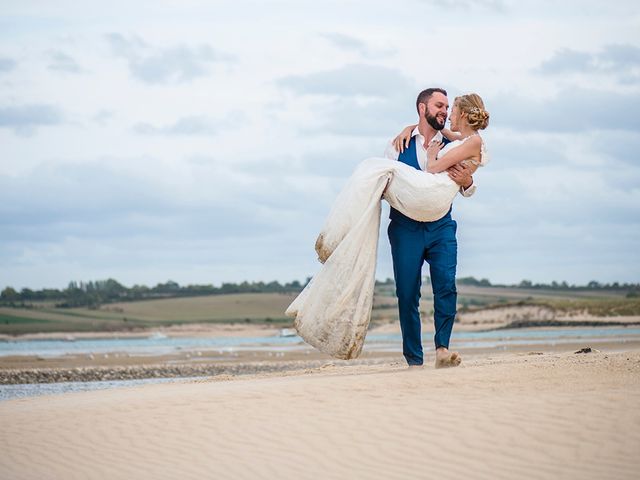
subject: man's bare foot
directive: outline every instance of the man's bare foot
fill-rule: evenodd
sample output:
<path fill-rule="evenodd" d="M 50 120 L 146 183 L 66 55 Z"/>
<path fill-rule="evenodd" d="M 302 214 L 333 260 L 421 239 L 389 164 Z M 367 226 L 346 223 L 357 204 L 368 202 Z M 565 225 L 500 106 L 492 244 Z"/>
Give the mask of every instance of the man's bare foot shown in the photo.
<path fill-rule="evenodd" d="M 435 368 L 443 368 L 456 367 L 460 365 L 461 361 L 460 355 L 456 352 L 450 352 L 447 348 L 441 347 L 436 350 L 436 355 Z"/>

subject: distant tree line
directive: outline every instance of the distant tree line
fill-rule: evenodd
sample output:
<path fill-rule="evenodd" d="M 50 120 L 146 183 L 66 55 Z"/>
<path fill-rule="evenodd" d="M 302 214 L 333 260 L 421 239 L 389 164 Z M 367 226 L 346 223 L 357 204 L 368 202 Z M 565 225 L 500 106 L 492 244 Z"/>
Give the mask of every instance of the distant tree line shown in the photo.
<path fill-rule="evenodd" d="M 277 281 L 261 282 L 223 283 L 218 288 L 210 284 L 180 286 L 177 282 L 171 281 L 160 283 L 153 287 L 138 285 L 129 288 L 112 279 L 84 282 L 71 281 L 66 289 L 50 289 L 34 290 L 25 288 L 19 291 L 7 286 L 0 294 L 0 306 L 29 307 L 36 302 L 50 302 L 59 308 L 83 307 L 96 308 L 103 304 L 126 301 L 133 301 L 158 298 L 181 297 L 242 293 L 297 293 L 310 281 L 309 277 L 304 284 L 296 280 L 282 284 Z M 473 277 L 464 277 L 457 279 L 457 284 L 485 287 L 492 287 L 553 290 L 607 290 L 626 291 L 628 297 L 640 297 L 640 284 L 614 282 L 610 283 L 602 283 L 591 281 L 585 285 L 570 285 L 566 282 L 534 283 L 528 280 L 522 280 L 519 284 L 513 285 L 492 284 L 488 279 L 477 279 Z M 388 278 L 383 281 L 376 281 L 377 286 L 394 286 L 393 279 Z M 431 283 L 429 277 L 425 277 L 425 284 Z"/>
<path fill-rule="evenodd" d="M 640 296 L 640 283 L 621 283 L 617 282 L 607 283 L 601 283 L 594 280 L 589 282 L 585 285 L 568 284 L 565 280 L 561 282 L 553 281 L 550 283 L 534 283 L 529 280 L 523 280 L 517 284 L 492 284 L 487 278 L 477 279 L 472 276 L 455 279 L 458 285 L 464 285 L 484 287 L 509 288 L 534 289 L 547 290 L 585 290 L 602 291 L 606 290 L 615 291 L 626 291 L 628 297 L 636 297 Z M 376 281 L 376 285 L 394 285 L 393 279 L 388 278 L 384 281 Z M 430 284 L 430 278 L 426 276 L 423 283 Z"/>
<path fill-rule="evenodd" d="M 617 282 L 607 283 L 603 283 L 593 280 L 584 285 L 569 284 L 565 281 L 560 282 L 554 281 L 550 283 L 534 283 L 529 280 L 523 280 L 517 284 L 508 285 L 506 284 L 492 284 L 487 278 L 479 280 L 474 277 L 465 277 L 457 279 L 458 285 L 468 285 L 488 287 L 514 288 L 531 289 L 560 290 L 614 290 L 616 291 L 625 290 L 629 292 L 640 292 L 640 284 L 636 283 L 621 283 Z"/>
<path fill-rule="evenodd" d="M 158 298 L 177 297 L 187 297 L 209 295 L 241 293 L 287 293 L 298 292 L 302 290 L 303 286 L 298 280 L 284 284 L 274 281 L 268 283 L 262 282 L 223 283 L 219 288 L 212 285 L 194 285 L 180 286 L 177 282 L 171 281 L 160 283 L 153 287 L 138 285 L 129 288 L 112 279 L 98 281 L 80 282 L 71 281 L 66 289 L 54 289 L 32 290 L 27 288 L 17 291 L 11 287 L 6 287 L 0 294 L 0 305 L 9 306 L 28 306 L 35 302 L 53 302 L 57 308 L 84 307 L 96 308 L 103 304 L 125 301 L 133 301 Z"/>

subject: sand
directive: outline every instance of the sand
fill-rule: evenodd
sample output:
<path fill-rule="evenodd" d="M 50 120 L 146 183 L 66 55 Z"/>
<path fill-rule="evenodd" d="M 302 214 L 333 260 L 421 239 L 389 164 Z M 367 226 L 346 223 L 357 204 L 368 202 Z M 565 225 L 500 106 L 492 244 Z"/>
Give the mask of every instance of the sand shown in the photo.
<path fill-rule="evenodd" d="M 411 371 L 398 362 L 372 366 L 327 366 L 295 373 L 223 378 L 12 400 L 0 403 L 0 477 L 10 479 L 96 479 L 286 478 L 305 479 L 328 478 L 468 478 L 481 479 L 548 478 L 639 478 L 640 458 L 640 349 L 626 352 L 579 354 L 569 352 L 538 355 L 505 354 L 467 360 L 456 369 L 436 370 L 431 366 Z"/>

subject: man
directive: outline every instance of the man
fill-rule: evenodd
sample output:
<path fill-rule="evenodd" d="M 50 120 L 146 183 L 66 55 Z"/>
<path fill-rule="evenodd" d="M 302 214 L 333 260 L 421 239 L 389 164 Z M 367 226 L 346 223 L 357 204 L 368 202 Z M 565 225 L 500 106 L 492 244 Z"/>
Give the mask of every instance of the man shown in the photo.
<path fill-rule="evenodd" d="M 436 368 L 457 366 L 462 361 L 458 353 L 448 351 L 449 341 L 456 313 L 457 292 L 455 282 L 457 259 L 456 223 L 451 217 L 451 209 L 444 217 L 432 222 L 418 222 L 391 208 L 388 234 L 391 246 L 401 328 L 403 339 L 403 354 L 410 367 L 423 365 L 423 352 L 421 338 L 421 321 L 419 311 L 422 266 L 425 260 L 429 265 L 434 299 L 434 313 L 436 360 Z M 408 146 L 400 153 L 390 144 L 385 153 L 385 157 L 400 161 L 421 170 L 426 170 L 427 162 L 426 148 L 431 141 L 449 141 L 442 136 L 441 131 L 445 126 L 449 104 L 446 91 L 439 88 L 429 88 L 419 94 L 416 103 L 419 119 Z M 462 195 L 469 196 L 476 190 L 471 176 L 464 166 L 456 165 L 449 170 L 449 176 L 459 185 Z"/>

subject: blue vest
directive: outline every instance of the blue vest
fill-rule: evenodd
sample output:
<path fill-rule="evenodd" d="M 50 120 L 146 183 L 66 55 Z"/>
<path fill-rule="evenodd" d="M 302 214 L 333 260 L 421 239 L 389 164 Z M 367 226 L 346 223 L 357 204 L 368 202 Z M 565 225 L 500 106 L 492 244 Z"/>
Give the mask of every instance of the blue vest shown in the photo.
<path fill-rule="evenodd" d="M 433 222 L 420 222 L 412 219 L 406 216 L 399 211 L 392 207 L 391 206 L 389 218 L 394 221 L 408 225 L 421 226 L 431 225 L 437 223 L 450 220 L 451 218 L 451 207 L 445 216 Z M 410 141 L 409 145 L 401 154 L 400 152 L 398 160 L 419 170 L 421 170 L 417 157 L 416 148 L 416 140 L 417 136 L 413 136 Z M 443 136 L 443 141 L 445 145 L 451 142 Z"/>

